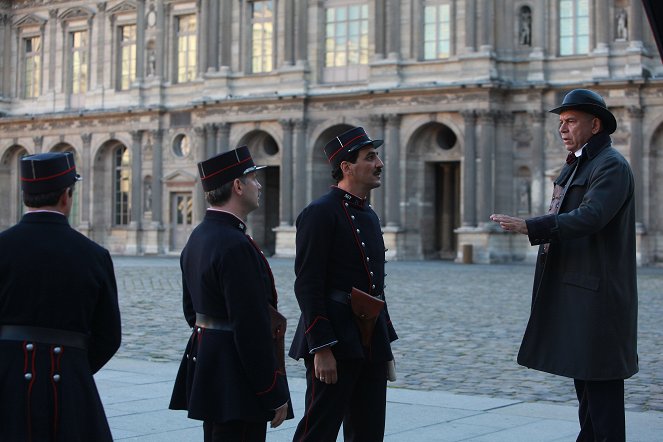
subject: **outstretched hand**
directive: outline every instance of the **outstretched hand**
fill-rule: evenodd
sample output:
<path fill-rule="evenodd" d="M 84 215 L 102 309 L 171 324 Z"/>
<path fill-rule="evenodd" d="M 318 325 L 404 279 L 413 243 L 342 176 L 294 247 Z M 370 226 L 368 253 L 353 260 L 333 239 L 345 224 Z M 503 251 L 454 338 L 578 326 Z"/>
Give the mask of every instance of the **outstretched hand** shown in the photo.
<path fill-rule="evenodd" d="M 491 220 L 499 224 L 502 229 L 506 231 L 524 234 L 528 234 L 528 231 L 526 223 L 524 219 L 519 218 L 507 215 L 499 214 L 492 214 L 490 217 Z"/>

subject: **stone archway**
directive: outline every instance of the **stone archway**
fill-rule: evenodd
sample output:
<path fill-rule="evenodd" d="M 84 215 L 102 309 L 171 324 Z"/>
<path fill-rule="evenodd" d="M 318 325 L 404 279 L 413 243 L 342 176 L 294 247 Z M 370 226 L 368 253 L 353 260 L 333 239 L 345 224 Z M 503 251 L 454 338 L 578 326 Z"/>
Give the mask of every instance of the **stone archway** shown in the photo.
<path fill-rule="evenodd" d="M 18 222 L 24 211 L 24 207 L 21 194 L 19 164 L 20 158 L 29 153 L 22 145 L 13 145 L 8 148 L 2 156 L 0 160 L 0 203 L 3 207 L 9 209 L 0 211 L 0 230 L 3 230 Z"/>
<path fill-rule="evenodd" d="M 260 207 L 249 214 L 247 222 L 251 235 L 266 255 L 270 256 L 274 254 L 276 249 L 276 233 L 274 229 L 279 226 L 280 218 L 280 196 L 281 150 L 277 142 L 269 133 L 259 130 L 255 130 L 244 135 L 238 145 L 247 145 L 255 164 L 268 167 L 257 171 L 257 177 L 262 186 L 260 203 Z"/>
<path fill-rule="evenodd" d="M 649 257 L 653 264 L 660 264 L 663 260 L 663 124 L 656 129 L 651 141 L 649 162 L 650 166 L 649 179 L 649 191 L 644 200 L 644 205 L 648 207 L 647 225 L 645 226 L 648 238 Z"/>
<path fill-rule="evenodd" d="M 452 260 L 456 258 L 458 249 L 456 229 L 461 225 L 460 211 L 461 207 L 461 155 L 458 136 L 449 126 L 438 122 L 428 122 L 414 131 L 407 145 L 407 164 L 405 186 L 408 207 L 404 215 L 404 224 L 408 236 L 417 235 L 416 243 L 420 244 L 417 249 L 408 251 L 407 255 L 415 258 Z M 416 240 L 411 237 L 409 244 Z"/>

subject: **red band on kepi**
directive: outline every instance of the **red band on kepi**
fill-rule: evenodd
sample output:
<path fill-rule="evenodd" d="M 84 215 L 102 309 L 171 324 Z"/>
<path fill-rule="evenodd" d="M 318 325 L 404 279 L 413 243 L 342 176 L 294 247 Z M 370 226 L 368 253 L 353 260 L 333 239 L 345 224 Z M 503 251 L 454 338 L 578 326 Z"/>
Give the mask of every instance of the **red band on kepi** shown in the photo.
<path fill-rule="evenodd" d="M 21 187 L 24 192 L 30 194 L 40 194 L 58 191 L 66 188 L 70 186 L 81 178 L 76 172 L 76 168 L 74 160 L 74 156 L 72 152 L 49 152 L 38 154 L 25 156 L 21 158 L 20 164 L 21 178 Z"/>
<path fill-rule="evenodd" d="M 362 127 L 355 127 L 339 135 L 328 142 L 324 147 L 325 153 L 333 169 L 339 166 L 341 162 L 347 158 L 349 154 L 368 145 L 372 145 L 375 149 L 383 144 L 383 140 L 374 140 L 370 139 Z"/>
<path fill-rule="evenodd" d="M 265 166 L 256 166 L 253 161 L 247 146 L 242 146 L 236 149 L 216 155 L 202 162 L 198 163 L 198 168 L 203 190 L 206 192 L 219 188 L 224 184 L 251 172 L 264 168 Z"/>

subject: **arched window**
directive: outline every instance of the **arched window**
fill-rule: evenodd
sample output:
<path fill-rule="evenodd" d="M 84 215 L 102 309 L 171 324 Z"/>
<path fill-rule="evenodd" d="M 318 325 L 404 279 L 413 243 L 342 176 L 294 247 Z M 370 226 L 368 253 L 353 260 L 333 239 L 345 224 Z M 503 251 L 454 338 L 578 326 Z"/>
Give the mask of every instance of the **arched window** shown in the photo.
<path fill-rule="evenodd" d="M 125 145 L 116 149 L 113 154 L 113 219 L 115 225 L 127 225 L 130 221 L 130 210 L 131 168 L 129 152 Z"/>

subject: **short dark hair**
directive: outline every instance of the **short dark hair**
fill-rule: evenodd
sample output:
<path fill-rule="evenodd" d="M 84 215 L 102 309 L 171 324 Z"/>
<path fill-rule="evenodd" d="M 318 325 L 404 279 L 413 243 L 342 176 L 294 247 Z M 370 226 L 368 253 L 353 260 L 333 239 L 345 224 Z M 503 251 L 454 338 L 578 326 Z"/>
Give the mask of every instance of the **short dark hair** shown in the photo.
<path fill-rule="evenodd" d="M 332 177 L 336 182 L 336 183 L 340 182 L 343 178 L 343 173 L 339 162 L 339 165 L 333 169 L 331 173 Z M 361 149 L 357 149 L 349 154 L 346 158 L 345 158 L 340 162 L 346 161 L 355 164 L 358 158 L 359 153 Z"/>
<path fill-rule="evenodd" d="M 32 208 L 37 208 L 44 207 L 53 206 L 57 205 L 59 199 L 63 192 L 67 191 L 69 192 L 69 196 L 73 196 L 74 185 L 52 192 L 33 194 L 35 193 L 29 193 L 23 192 L 23 201 L 26 206 Z"/>
<path fill-rule="evenodd" d="M 230 198 L 232 191 L 234 180 L 233 180 L 223 184 L 223 185 L 205 193 L 205 197 L 207 201 L 210 205 L 221 205 L 227 202 Z M 246 183 L 244 175 L 238 178 L 242 183 Z"/>

